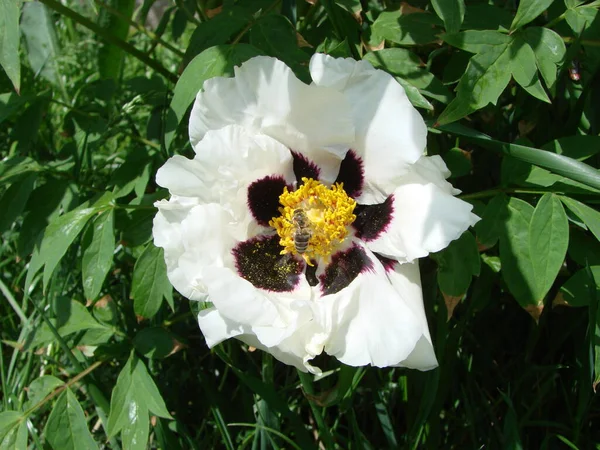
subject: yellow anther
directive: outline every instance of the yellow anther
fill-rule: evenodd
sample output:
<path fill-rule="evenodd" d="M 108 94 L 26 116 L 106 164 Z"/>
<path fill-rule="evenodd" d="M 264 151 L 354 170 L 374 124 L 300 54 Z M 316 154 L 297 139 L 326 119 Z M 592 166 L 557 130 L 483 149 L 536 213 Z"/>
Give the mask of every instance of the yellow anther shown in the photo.
<path fill-rule="evenodd" d="M 281 216 L 273 217 L 269 224 L 274 227 L 280 237 L 281 254 L 291 253 L 301 255 L 309 265 L 312 259 L 321 258 L 327 259 L 344 240 L 348 234 L 348 226 L 357 218 L 353 213 L 356 202 L 346 194 L 341 183 L 335 184 L 329 188 L 314 179 L 302 178 L 303 184 L 296 190 L 290 193 L 286 187 L 279 198 L 281 206 L 279 210 Z M 302 210 L 308 220 L 308 225 L 300 227 L 297 220 L 298 212 L 295 219 L 294 214 L 295 210 Z M 307 233 L 310 237 L 305 249 L 300 239 L 306 239 Z"/>

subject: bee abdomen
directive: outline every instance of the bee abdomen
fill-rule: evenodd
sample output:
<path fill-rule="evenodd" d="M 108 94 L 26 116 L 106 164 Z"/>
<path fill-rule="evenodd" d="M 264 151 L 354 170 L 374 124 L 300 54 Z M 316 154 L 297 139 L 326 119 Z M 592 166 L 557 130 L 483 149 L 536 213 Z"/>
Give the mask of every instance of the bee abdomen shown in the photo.
<path fill-rule="evenodd" d="M 301 254 L 306 252 L 311 237 L 311 233 L 307 230 L 298 230 L 294 235 L 294 244 L 297 252 Z"/>

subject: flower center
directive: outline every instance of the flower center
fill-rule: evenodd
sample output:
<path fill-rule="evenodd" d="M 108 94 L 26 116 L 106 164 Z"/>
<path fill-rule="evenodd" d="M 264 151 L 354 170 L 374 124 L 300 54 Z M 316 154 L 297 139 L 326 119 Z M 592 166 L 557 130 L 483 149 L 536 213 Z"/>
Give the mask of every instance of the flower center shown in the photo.
<path fill-rule="evenodd" d="M 280 244 L 283 248 L 281 254 L 290 253 L 302 256 L 308 264 L 312 265 L 311 260 L 319 257 L 327 259 L 336 248 L 344 241 L 348 234 L 348 227 L 356 218 L 353 212 L 356 205 L 355 201 L 347 195 L 343 188 L 343 183 L 339 183 L 328 188 L 320 182 L 310 178 L 302 178 L 303 185 L 293 192 L 289 192 L 286 186 L 279 198 L 281 216 L 273 217 L 269 223 L 277 232 L 280 238 Z"/>

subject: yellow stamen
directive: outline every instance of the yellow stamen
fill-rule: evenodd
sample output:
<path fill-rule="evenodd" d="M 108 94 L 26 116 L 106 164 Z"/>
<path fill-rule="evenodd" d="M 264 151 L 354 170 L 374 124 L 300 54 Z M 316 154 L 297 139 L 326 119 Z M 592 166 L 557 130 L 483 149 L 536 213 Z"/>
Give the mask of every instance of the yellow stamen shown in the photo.
<path fill-rule="evenodd" d="M 339 183 L 328 188 L 318 181 L 302 177 L 303 185 L 296 190 L 290 193 L 286 187 L 279 198 L 280 204 L 280 217 L 273 217 L 269 224 L 274 227 L 280 237 L 280 244 L 283 248 L 281 254 L 291 253 L 301 255 L 308 264 L 312 265 L 311 260 L 318 257 L 328 259 L 329 255 L 344 241 L 348 234 L 348 226 L 357 218 L 353 213 L 356 203 L 343 189 L 343 184 Z M 298 229 L 298 223 L 294 221 L 294 212 L 298 209 L 304 210 L 308 221 L 308 230 L 310 234 L 308 246 L 304 252 L 298 252 L 297 243 L 294 237 Z"/>

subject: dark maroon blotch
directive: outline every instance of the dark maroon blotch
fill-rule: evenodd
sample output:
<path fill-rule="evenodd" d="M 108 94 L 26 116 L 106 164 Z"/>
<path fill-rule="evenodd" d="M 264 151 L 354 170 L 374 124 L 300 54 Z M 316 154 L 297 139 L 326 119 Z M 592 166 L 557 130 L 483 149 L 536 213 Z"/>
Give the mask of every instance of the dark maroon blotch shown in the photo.
<path fill-rule="evenodd" d="M 370 241 L 377 238 L 386 230 L 392 219 L 392 215 L 394 211 L 393 204 L 393 195 L 390 195 L 383 203 L 371 205 L 357 205 L 354 211 L 356 219 L 353 223 L 357 237 L 365 241 Z"/>
<path fill-rule="evenodd" d="M 303 155 L 297 152 L 292 151 L 293 161 L 293 170 L 297 180 L 299 186 L 302 184 L 302 177 L 311 178 L 317 181 L 319 178 L 320 170 L 316 164 L 309 160 Z"/>
<path fill-rule="evenodd" d="M 361 273 L 373 269 L 373 263 L 366 253 L 361 247 L 355 245 L 345 251 L 335 254 L 332 258 L 324 273 L 319 278 L 322 284 L 321 288 L 323 295 L 335 294 L 347 286 Z"/>
<path fill-rule="evenodd" d="M 384 268 L 386 272 L 388 272 L 393 271 L 397 262 L 397 260 L 389 258 L 374 252 L 375 255 L 378 259 Z"/>
<path fill-rule="evenodd" d="M 353 150 L 349 150 L 346 155 L 340 166 L 340 168 L 336 183 L 343 183 L 345 192 L 352 198 L 356 198 L 360 196 L 362 192 L 364 180 L 363 160 Z"/>
<path fill-rule="evenodd" d="M 289 254 L 280 255 L 281 247 L 279 243 L 279 236 L 264 236 L 256 237 L 240 243 L 232 250 L 237 270 L 240 276 L 252 283 L 255 287 L 276 292 L 289 292 L 294 290 L 300 279 L 305 264 L 303 260 L 298 259 Z"/>
<path fill-rule="evenodd" d="M 286 182 L 282 176 L 268 176 L 255 181 L 249 185 L 247 193 L 247 204 L 253 216 L 260 225 L 267 226 L 272 218 L 280 215 L 278 210 L 279 206 L 279 197 L 283 192 Z"/>

